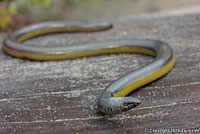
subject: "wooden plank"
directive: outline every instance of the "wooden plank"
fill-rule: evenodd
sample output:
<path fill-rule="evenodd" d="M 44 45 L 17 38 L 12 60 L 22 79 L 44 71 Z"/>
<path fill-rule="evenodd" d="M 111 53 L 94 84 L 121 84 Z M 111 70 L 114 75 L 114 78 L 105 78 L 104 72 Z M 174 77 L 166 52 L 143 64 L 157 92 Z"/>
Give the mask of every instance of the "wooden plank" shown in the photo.
<path fill-rule="evenodd" d="M 39 62 L 14 58 L 9 56 L 4 52 L 0 50 L 0 133 L 46 133 L 50 134 L 59 133 L 95 134 L 114 133 L 118 134 L 125 133 L 151 133 L 151 131 L 158 129 L 166 129 L 175 128 L 184 129 L 188 128 L 200 130 L 200 81 L 199 77 L 200 73 L 200 33 L 200 23 L 199 10 L 191 13 L 184 12 L 168 13 L 164 13 L 135 17 L 124 17 L 123 19 L 113 20 L 115 24 L 114 29 L 109 31 L 89 34 L 58 34 L 41 37 L 25 42 L 30 45 L 63 45 L 78 44 L 81 42 L 88 42 L 115 39 L 128 39 L 133 38 L 152 39 L 156 39 L 168 42 L 175 49 L 177 62 L 174 69 L 166 76 L 142 88 L 131 94 L 142 100 L 142 104 L 130 111 L 122 114 L 110 116 L 105 116 L 99 113 L 96 107 L 96 99 L 105 88 L 115 80 L 133 70 L 150 62 L 153 58 L 139 55 L 130 55 L 126 54 L 103 56 L 64 61 Z M 5 34 L 1 32 L 0 37 L 2 42 Z"/>

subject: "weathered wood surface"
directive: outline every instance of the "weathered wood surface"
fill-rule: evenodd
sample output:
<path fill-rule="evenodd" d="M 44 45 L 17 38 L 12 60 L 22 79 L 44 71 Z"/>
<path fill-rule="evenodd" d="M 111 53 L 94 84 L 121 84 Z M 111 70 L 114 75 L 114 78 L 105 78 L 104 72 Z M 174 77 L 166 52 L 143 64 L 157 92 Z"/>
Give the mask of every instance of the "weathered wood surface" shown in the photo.
<path fill-rule="evenodd" d="M 131 94 L 142 100 L 142 104 L 130 111 L 119 115 L 111 116 L 104 116 L 99 113 L 96 108 L 96 99 L 102 91 L 113 81 L 134 69 L 144 65 L 153 59 L 151 58 L 139 55 L 130 55 L 126 54 L 116 55 L 102 56 L 65 61 L 39 62 L 14 58 L 9 56 L 4 52 L 0 50 L 0 133 L 44 133 L 53 134 L 58 133 L 77 134 L 97 134 L 112 133 L 116 134 L 129 133 L 150 133 L 150 129 L 183 128 L 200 128 L 200 31 L 200 9 L 189 13 L 184 11 L 168 13 L 162 13 L 151 15 L 138 16 L 138 17 L 131 16 L 113 21 L 115 25 L 114 29 L 104 32 L 88 34 L 59 34 L 42 37 L 26 42 L 27 44 L 40 45 L 55 45 L 77 44 L 83 42 L 88 42 L 115 39 L 128 39 L 132 38 L 149 39 L 156 39 L 168 42 L 175 50 L 177 59 L 175 67 L 168 75 L 142 88 Z M 6 36 L 2 32 L 0 35 L 2 46 L 2 39 Z"/>

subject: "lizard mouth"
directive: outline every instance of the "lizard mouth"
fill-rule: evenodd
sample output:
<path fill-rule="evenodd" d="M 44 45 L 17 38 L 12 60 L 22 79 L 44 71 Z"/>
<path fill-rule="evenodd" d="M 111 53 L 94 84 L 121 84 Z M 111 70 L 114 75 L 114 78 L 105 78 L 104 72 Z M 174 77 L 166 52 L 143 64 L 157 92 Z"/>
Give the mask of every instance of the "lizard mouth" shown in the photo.
<path fill-rule="evenodd" d="M 126 101 L 123 103 L 124 107 L 124 111 L 130 110 L 131 109 L 139 105 L 140 103 L 141 105 L 141 101 L 139 99 L 132 97 L 125 97 Z"/>

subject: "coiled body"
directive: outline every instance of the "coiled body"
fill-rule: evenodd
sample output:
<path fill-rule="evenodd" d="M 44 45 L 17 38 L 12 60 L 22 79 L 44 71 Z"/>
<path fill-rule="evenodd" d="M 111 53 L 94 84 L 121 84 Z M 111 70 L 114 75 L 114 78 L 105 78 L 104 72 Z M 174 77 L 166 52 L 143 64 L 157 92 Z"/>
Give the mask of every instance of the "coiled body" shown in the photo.
<path fill-rule="evenodd" d="M 164 42 L 153 40 L 139 40 L 135 39 L 125 40 L 115 40 L 92 43 L 61 47 L 45 47 L 27 46 L 21 43 L 30 38 L 41 35 L 50 33 L 59 32 L 91 32 L 104 30 L 108 29 L 112 27 L 112 25 L 108 23 L 86 23 L 63 21 L 56 21 L 54 22 L 45 22 L 37 24 L 30 25 L 14 32 L 8 35 L 4 42 L 3 49 L 9 54 L 16 57 L 42 61 L 53 60 L 59 60 L 79 58 L 83 57 L 117 53 L 135 53 L 149 55 L 155 57 L 155 60 L 147 65 L 140 68 L 132 72 L 117 80 L 108 87 L 103 92 L 98 99 L 97 104 L 100 111 L 105 114 L 114 114 L 129 110 L 141 103 L 141 101 L 135 98 L 131 97 L 124 97 L 131 92 L 136 89 L 161 77 L 170 71 L 174 65 L 175 61 L 175 57 L 172 49 L 169 45 Z"/>

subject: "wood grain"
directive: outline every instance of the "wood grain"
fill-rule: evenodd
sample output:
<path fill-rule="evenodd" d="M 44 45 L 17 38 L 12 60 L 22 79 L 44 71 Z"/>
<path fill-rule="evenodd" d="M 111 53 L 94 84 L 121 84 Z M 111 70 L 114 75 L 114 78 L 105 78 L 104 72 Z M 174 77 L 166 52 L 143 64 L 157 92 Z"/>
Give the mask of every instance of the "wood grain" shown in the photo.
<path fill-rule="evenodd" d="M 149 133 L 153 129 L 181 128 L 183 129 L 190 128 L 199 130 L 200 126 L 200 42 L 200 10 L 193 12 L 160 13 L 151 15 L 137 16 L 130 16 L 119 19 L 112 20 L 115 25 L 114 29 L 105 32 L 78 34 L 57 34 L 40 37 L 26 42 L 29 45 L 36 45 L 40 46 L 49 45 L 66 45 L 105 40 L 116 39 L 129 39 L 133 38 L 162 40 L 167 42 L 172 46 L 176 53 L 176 64 L 173 70 L 166 76 L 130 94 L 137 97 L 142 100 L 142 104 L 130 111 L 122 114 L 110 116 L 104 116 L 97 111 L 96 104 L 96 99 L 100 94 L 110 83 L 133 70 L 146 64 L 153 59 L 145 56 L 124 54 L 93 57 L 73 60 L 44 62 L 40 62 L 20 59 L 15 58 L 8 55 L 4 52 L 0 50 L 0 133 L 28 133 L 33 134 L 37 133 L 60 134 L 64 133 L 71 134 L 96 134 L 113 133 L 117 134 L 128 133 Z M 0 35 L 1 42 L 6 35 L 2 32 Z"/>

